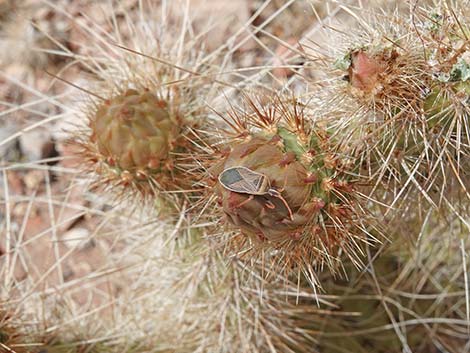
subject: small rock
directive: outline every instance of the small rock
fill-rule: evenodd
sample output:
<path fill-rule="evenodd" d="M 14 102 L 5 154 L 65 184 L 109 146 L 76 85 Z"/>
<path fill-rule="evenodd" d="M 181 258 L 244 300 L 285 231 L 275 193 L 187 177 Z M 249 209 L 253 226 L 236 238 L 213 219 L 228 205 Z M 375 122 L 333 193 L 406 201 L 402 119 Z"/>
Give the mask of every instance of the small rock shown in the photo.
<path fill-rule="evenodd" d="M 74 248 L 78 250 L 83 250 L 93 244 L 90 238 L 90 232 L 88 229 L 81 227 L 75 227 L 65 233 L 61 237 L 61 239 L 66 246 L 71 249 Z"/>
<path fill-rule="evenodd" d="M 23 194 L 24 190 L 24 185 L 22 179 L 22 175 L 18 172 L 12 171 L 8 171 L 7 174 L 8 186 L 8 190 L 9 194 L 14 195 L 19 195 Z"/>
<path fill-rule="evenodd" d="M 23 181 L 25 185 L 28 190 L 35 190 L 39 188 L 43 182 L 45 178 L 44 171 L 40 170 L 32 170 L 30 171 L 24 175 Z"/>
<path fill-rule="evenodd" d="M 24 89 L 15 84 L 14 81 L 20 81 L 25 84 L 32 85 L 32 80 L 33 76 L 27 66 L 23 65 L 19 63 L 11 64 L 5 67 L 6 63 L 1 54 L 0 55 L 0 70 L 5 74 L 4 76 L 0 75 L 0 95 L 3 101 L 12 102 L 16 105 L 20 105 L 24 100 L 26 93 Z M 15 110 L 14 114 L 9 114 L 9 116 L 14 117 L 15 121 L 20 121 L 24 114 L 21 110 Z M 12 109 L 4 105 L 0 105 L 0 110 Z M 2 44 L 0 40 L 0 50 L 2 50 Z"/>
<path fill-rule="evenodd" d="M 17 130 L 16 126 L 12 124 L 6 124 L 2 126 L 0 124 L 0 160 L 12 161 L 16 159 L 19 155 L 18 144 L 18 139 L 12 139 L 7 141 Z"/>
<path fill-rule="evenodd" d="M 73 269 L 69 264 L 65 263 L 63 266 L 62 270 L 62 274 L 64 281 L 68 281 L 73 279 L 75 274 L 74 270 Z"/>
<path fill-rule="evenodd" d="M 205 43 L 208 51 L 212 51 L 225 44 L 236 45 L 242 38 L 245 42 L 241 45 L 240 50 L 245 51 L 255 48 L 256 44 L 246 33 L 247 29 L 243 30 L 241 35 L 236 38 L 230 37 L 243 27 L 247 23 L 250 16 L 248 2 L 247 0 L 230 1 L 210 0 L 195 0 L 191 2 L 191 10 L 194 16 L 194 22 L 195 26 L 199 31 L 204 32 L 213 26 L 206 34 L 207 40 Z M 174 6 L 178 6 L 176 1 Z M 234 43 L 228 43 L 227 41 Z"/>
<path fill-rule="evenodd" d="M 39 212 L 36 205 L 32 205 L 31 209 L 30 210 L 27 214 L 29 206 L 28 203 L 24 202 L 20 202 L 22 203 L 17 203 L 12 209 L 12 217 L 20 222 L 22 222 L 25 216 L 32 217 L 37 217 Z"/>
<path fill-rule="evenodd" d="M 28 161 L 37 161 L 46 158 L 54 156 L 56 154 L 54 141 L 53 141 L 51 133 L 45 129 L 35 129 L 30 131 L 25 132 L 21 135 L 19 139 L 20 143 L 21 151 Z"/>

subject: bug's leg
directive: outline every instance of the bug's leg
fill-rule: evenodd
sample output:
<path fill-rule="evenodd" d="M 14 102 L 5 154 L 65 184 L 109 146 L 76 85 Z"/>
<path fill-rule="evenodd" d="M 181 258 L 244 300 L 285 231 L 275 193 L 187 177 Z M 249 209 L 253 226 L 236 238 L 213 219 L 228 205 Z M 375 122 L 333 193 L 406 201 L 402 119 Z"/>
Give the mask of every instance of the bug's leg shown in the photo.
<path fill-rule="evenodd" d="M 270 189 L 268 192 L 269 195 L 273 197 L 279 198 L 283 203 L 288 211 L 290 220 L 293 221 L 293 214 L 291 209 L 287 202 L 282 196 L 279 190 Z M 273 208 L 275 207 L 271 207 L 267 206 L 269 208 Z M 269 203 L 274 206 L 272 203 L 272 202 Z"/>
<path fill-rule="evenodd" d="M 248 198 L 237 205 L 233 206 L 233 208 L 239 208 L 243 206 L 247 203 L 253 200 L 254 199 L 254 195 L 249 195 L 249 197 Z"/>
<path fill-rule="evenodd" d="M 270 209 L 274 209 L 275 207 L 275 205 L 270 201 L 266 201 L 265 206 Z"/>
<path fill-rule="evenodd" d="M 289 217 L 292 222 L 294 219 L 292 211 L 286 200 L 282 197 L 281 193 L 284 191 L 287 184 L 287 173 L 285 173 L 284 179 L 284 183 L 282 188 L 279 192 L 278 196 L 284 204 L 286 207 L 289 213 Z"/>
<path fill-rule="evenodd" d="M 292 211 L 286 200 L 282 197 L 280 193 L 278 193 L 275 197 L 279 198 L 284 204 L 289 214 L 289 217 L 292 222 L 294 219 Z"/>

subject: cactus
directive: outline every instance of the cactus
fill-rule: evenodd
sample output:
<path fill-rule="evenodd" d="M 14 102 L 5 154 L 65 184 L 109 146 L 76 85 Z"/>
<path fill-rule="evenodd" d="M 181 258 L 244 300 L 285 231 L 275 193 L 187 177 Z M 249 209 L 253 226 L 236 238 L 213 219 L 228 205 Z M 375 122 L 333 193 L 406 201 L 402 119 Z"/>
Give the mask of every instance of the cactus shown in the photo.
<path fill-rule="evenodd" d="M 234 352 L 239 351 L 256 352 L 283 351 L 300 352 L 310 349 L 315 340 L 315 334 L 301 329 L 293 317 L 296 312 L 303 310 L 310 320 L 314 320 L 317 310 L 314 306 L 315 299 L 308 290 L 299 290 L 294 283 L 282 280 L 266 282 L 255 274 L 261 269 L 253 267 L 247 271 L 243 262 L 237 260 L 227 264 L 221 251 L 207 250 L 207 244 L 201 243 L 185 250 L 190 252 L 192 259 L 182 268 L 184 277 L 179 279 L 177 291 L 171 295 L 178 296 L 182 304 L 163 307 L 159 317 L 166 317 L 171 322 L 162 325 L 152 346 L 162 349 L 169 346 L 177 352 L 212 351 L 217 352 Z M 159 291 L 155 300 L 165 302 L 164 294 Z M 295 305 L 296 300 L 301 300 L 303 304 Z"/>
<path fill-rule="evenodd" d="M 108 191 L 119 200 L 128 199 L 138 203 L 142 200 L 162 210 L 181 211 L 183 204 L 196 203 L 199 197 L 195 181 L 199 166 L 194 163 L 194 155 L 204 153 L 207 108 L 204 102 L 213 98 L 214 84 L 205 79 L 205 75 L 213 74 L 212 62 L 218 60 L 218 56 L 207 57 L 199 41 L 176 43 L 164 36 L 153 37 L 147 40 L 147 32 L 164 28 L 169 25 L 150 20 L 143 23 L 141 31 L 137 31 L 136 36 L 144 36 L 137 49 L 121 46 L 114 49 L 114 55 L 105 61 L 103 69 L 92 68 L 92 77 L 84 90 L 89 96 L 90 102 L 83 107 L 85 117 L 81 126 L 70 133 L 72 143 L 79 145 L 83 162 L 95 188 Z M 101 51 L 103 43 L 94 43 Z"/>
<path fill-rule="evenodd" d="M 8 351 L 22 353 L 26 351 L 21 348 L 17 349 L 16 345 L 20 343 L 20 335 L 15 328 L 11 322 L 13 317 L 5 310 L 2 307 L 0 310 L 0 348 L 4 351 Z"/>
<path fill-rule="evenodd" d="M 177 155 L 188 151 L 188 144 L 183 132 L 183 128 L 189 128 L 177 111 L 173 112 L 166 101 L 159 98 L 148 90 L 138 91 L 133 89 L 129 89 L 124 92 L 111 98 L 100 105 L 90 119 L 91 136 L 88 142 L 82 144 L 86 148 L 88 160 L 98 164 L 97 168 L 104 179 L 100 181 L 108 180 L 113 184 L 132 187 L 144 196 L 157 195 L 159 191 L 177 191 L 186 190 L 191 187 L 180 170 L 174 168 L 177 162 Z"/>
<path fill-rule="evenodd" d="M 468 322 L 465 317 L 465 272 L 469 271 L 468 264 L 457 254 L 468 252 L 468 245 L 454 237 L 448 249 L 440 244 L 443 234 L 448 235 L 446 227 L 439 227 L 433 221 L 433 226 L 426 227 L 420 243 L 416 246 L 397 242 L 399 234 L 395 234 L 395 242 L 381 249 L 378 253 L 370 252 L 369 272 L 360 274 L 350 268 L 346 270 L 348 274 L 348 281 L 328 279 L 322 282 L 329 296 L 332 307 L 336 308 L 325 321 L 318 338 L 318 350 L 325 353 L 356 352 L 398 353 L 406 351 L 417 353 L 448 351 L 455 353 L 463 351 L 468 343 L 468 336 L 465 332 L 467 328 Z M 458 225 L 455 221 L 451 228 Z"/>
<path fill-rule="evenodd" d="M 445 199 L 459 201 L 461 190 L 467 188 L 469 184 L 467 157 L 469 153 L 468 110 L 469 83 L 468 78 L 468 17 L 463 6 L 452 9 L 443 4 L 433 10 L 415 7 L 409 19 L 398 13 L 384 20 L 380 15 L 375 19 L 376 25 L 364 27 L 366 31 L 359 34 L 359 43 L 354 41 L 357 37 L 350 35 L 344 37 L 346 49 L 340 54 L 333 54 L 329 61 L 337 80 L 325 94 L 324 114 L 337 132 L 340 150 L 357 160 L 358 170 L 366 182 L 379 186 L 378 190 L 385 190 L 385 196 L 373 195 L 378 198 L 387 198 L 389 205 L 402 204 L 411 199 L 422 199 L 433 207 L 444 204 Z M 332 102 L 340 102 L 335 109 L 331 109 Z"/>
<path fill-rule="evenodd" d="M 106 200 L 88 192 L 77 216 L 63 217 L 72 195 L 57 199 L 52 193 L 59 189 L 52 180 L 72 171 L 66 167 L 47 167 L 46 187 L 32 194 L 21 226 L 17 228 L 12 211 L 23 199 L 8 191 L 13 165 L 3 169 L 5 177 L 6 240 L 0 239 L 0 299 L 15 310 L 4 326 L 0 316 L 0 347 L 22 352 L 78 353 L 83 352 L 251 352 L 394 353 L 463 352 L 468 350 L 468 259 L 469 111 L 470 79 L 468 9 L 443 3 L 427 13 L 416 5 L 411 16 L 383 14 L 370 26 L 367 9 L 333 3 L 322 28 L 334 28 L 334 17 L 357 11 L 361 22 L 360 38 L 353 30 L 341 31 L 344 40 L 320 45 L 320 52 L 332 54 L 322 60 L 280 69 L 288 74 L 280 80 L 276 66 L 285 59 L 278 49 L 272 65 L 229 71 L 231 54 L 238 57 L 240 32 L 212 54 L 204 53 L 202 40 L 211 36 L 194 35 L 190 8 L 185 9 L 180 33 L 175 36 L 173 18 L 165 11 L 176 3 L 165 1 L 146 5 L 138 1 L 139 14 L 127 12 L 135 3 L 115 5 L 125 12 L 111 15 L 115 32 L 76 21 L 90 40 L 84 52 L 71 53 L 64 46 L 62 55 L 76 58 L 87 73 L 86 82 L 73 83 L 91 98 L 83 108 L 81 130 L 70 131 L 81 148 L 79 157 L 97 186 Z M 84 241 L 98 249 L 99 265 L 93 263 L 76 239 L 62 238 L 63 227 L 73 227 L 70 222 L 84 222 L 92 230 Z M 274 41 L 301 54 L 309 47 L 271 36 L 259 22 L 249 35 L 267 49 Z M 47 202 L 49 223 L 32 235 L 26 232 L 35 202 Z M 53 257 L 46 267 L 36 265 L 37 254 L 29 250 L 44 238 Z M 62 119 L 64 105 L 75 107 L 75 103 L 48 99 Z M 173 218 L 153 219 L 170 203 Z M 281 91 L 262 96 L 260 89 L 285 84 Z M 108 195 L 117 195 L 127 201 L 109 208 Z M 241 87 L 246 88 L 245 107 L 237 107 Z M 319 72 L 310 74 L 308 64 L 319 65 Z M 169 17 L 152 18 L 158 8 Z M 307 3 L 320 18 L 324 11 Z M 140 212 L 141 199 L 152 205 Z M 279 4 L 279 13 L 294 0 Z M 266 19 L 255 10 L 254 20 Z M 64 75 L 74 62 L 56 75 Z M 297 98 L 285 98 L 293 91 Z M 16 109 L 31 109 L 27 104 Z"/>
<path fill-rule="evenodd" d="M 71 342 L 62 342 L 56 338 L 51 336 L 47 337 L 43 332 L 30 332 L 24 329 L 23 325 L 18 323 L 19 320 L 13 314 L 6 311 L 0 311 L 0 351 L 8 353 L 78 353 L 82 352 L 99 353 L 111 353 L 110 349 L 101 344 L 90 344 L 83 340 L 75 340 Z"/>
<path fill-rule="evenodd" d="M 311 277 L 312 284 L 316 284 L 315 275 L 311 268 L 325 263 L 333 270 L 338 266 L 339 254 L 344 251 L 355 263 L 360 264 L 361 243 L 374 240 L 368 236 L 373 227 L 366 212 L 360 206 L 360 197 L 355 188 L 355 180 L 347 171 L 347 167 L 330 147 L 328 132 L 320 126 L 310 121 L 300 102 L 288 100 L 284 102 L 282 97 L 272 97 L 264 104 L 248 98 L 252 111 L 232 114 L 234 121 L 231 125 L 235 128 L 233 139 L 226 141 L 215 159 L 216 163 L 208 167 L 208 173 L 213 183 L 213 191 L 226 218 L 239 232 L 225 239 L 227 248 L 234 252 L 263 257 L 269 257 L 274 254 L 273 259 L 278 266 L 288 272 L 302 271 Z"/>

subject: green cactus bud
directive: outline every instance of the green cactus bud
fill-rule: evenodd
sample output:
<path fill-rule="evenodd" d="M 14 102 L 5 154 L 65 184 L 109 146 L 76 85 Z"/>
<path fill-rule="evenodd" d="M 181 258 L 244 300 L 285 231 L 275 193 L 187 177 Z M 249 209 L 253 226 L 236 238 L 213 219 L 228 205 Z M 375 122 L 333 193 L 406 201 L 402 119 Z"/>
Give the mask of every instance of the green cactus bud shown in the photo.
<path fill-rule="evenodd" d="M 123 92 L 113 96 L 99 105 L 96 110 L 89 118 L 89 127 L 91 131 L 88 138 L 81 142 L 90 165 L 101 177 L 97 181 L 97 185 L 116 186 L 133 191 L 145 198 L 161 195 L 161 192 L 170 193 L 190 189 L 191 181 L 184 173 L 179 165 L 178 156 L 189 153 L 190 145 L 185 137 L 185 133 L 193 124 L 179 115 L 178 111 L 167 102 L 147 89 L 128 89 Z"/>

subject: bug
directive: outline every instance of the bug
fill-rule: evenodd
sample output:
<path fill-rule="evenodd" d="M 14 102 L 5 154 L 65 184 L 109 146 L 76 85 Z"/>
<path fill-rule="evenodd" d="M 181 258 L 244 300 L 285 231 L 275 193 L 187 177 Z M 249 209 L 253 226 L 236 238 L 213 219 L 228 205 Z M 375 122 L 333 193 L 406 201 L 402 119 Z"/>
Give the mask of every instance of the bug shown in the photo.
<path fill-rule="evenodd" d="M 221 185 L 226 189 L 233 192 L 250 195 L 248 199 L 242 202 L 238 207 L 240 207 L 244 204 L 254 199 L 254 196 L 258 196 L 267 195 L 278 198 L 282 201 L 288 211 L 290 220 L 293 220 L 293 216 L 292 211 L 286 200 L 282 196 L 280 191 L 273 188 L 268 177 L 260 173 L 255 172 L 248 168 L 241 166 L 236 166 L 225 169 L 219 176 L 218 179 Z M 272 209 L 275 207 L 269 200 L 267 206 Z"/>

